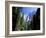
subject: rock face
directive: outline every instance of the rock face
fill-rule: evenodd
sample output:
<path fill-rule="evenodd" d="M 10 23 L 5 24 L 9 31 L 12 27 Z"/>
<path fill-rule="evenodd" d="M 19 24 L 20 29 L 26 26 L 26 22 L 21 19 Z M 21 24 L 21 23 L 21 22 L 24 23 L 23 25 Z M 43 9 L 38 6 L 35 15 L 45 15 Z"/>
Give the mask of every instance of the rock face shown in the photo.
<path fill-rule="evenodd" d="M 36 13 L 37 14 L 33 16 L 32 26 L 32 30 L 40 30 L 40 8 L 38 8 Z"/>

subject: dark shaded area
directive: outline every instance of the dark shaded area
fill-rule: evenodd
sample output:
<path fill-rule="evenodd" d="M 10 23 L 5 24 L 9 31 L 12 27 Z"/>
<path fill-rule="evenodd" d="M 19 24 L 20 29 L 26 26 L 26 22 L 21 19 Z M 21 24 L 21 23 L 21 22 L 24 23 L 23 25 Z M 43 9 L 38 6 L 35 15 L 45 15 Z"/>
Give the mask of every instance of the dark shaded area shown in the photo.
<path fill-rule="evenodd" d="M 38 8 L 36 13 L 37 14 L 33 16 L 33 26 L 35 26 L 31 29 L 36 30 L 40 30 L 40 8 Z"/>
<path fill-rule="evenodd" d="M 29 31 L 31 27 L 31 30 L 40 30 L 40 8 L 38 8 L 36 13 L 33 17 L 32 22 L 31 20 L 29 27 L 28 25 L 28 29 Z"/>
<path fill-rule="evenodd" d="M 17 14 L 15 12 L 16 8 L 14 7 L 12 7 L 12 31 L 14 31 L 16 27 L 17 18 Z M 16 21 L 16 22 L 15 23 L 15 21 Z"/>
<path fill-rule="evenodd" d="M 19 17 L 20 13 L 19 13 L 20 11 L 19 8 L 16 7 L 12 7 L 12 31 L 15 31 L 15 28 L 17 28 L 17 23 L 19 18 L 18 18 Z M 17 30 L 17 29 L 16 30 Z"/>

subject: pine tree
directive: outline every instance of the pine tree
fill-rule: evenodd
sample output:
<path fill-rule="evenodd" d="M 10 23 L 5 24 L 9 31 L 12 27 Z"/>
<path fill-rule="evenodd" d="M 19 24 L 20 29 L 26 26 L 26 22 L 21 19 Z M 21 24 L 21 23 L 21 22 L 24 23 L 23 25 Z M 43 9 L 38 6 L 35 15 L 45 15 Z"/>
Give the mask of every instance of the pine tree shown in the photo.
<path fill-rule="evenodd" d="M 24 30 L 24 14 L 22 12 L 22 16 L 20 20 L 20 30 Z"/>
<path fill-rule="evenodd" d="M 20 11 L 21 7 L 12 7 L 12 26 L 13 30 L 12 28 L 13 32 L 15 30 L 19 30 L 19 26 L 20 22 L 19 24 L 20 20 L 19 22 L 20 18 Z"/>

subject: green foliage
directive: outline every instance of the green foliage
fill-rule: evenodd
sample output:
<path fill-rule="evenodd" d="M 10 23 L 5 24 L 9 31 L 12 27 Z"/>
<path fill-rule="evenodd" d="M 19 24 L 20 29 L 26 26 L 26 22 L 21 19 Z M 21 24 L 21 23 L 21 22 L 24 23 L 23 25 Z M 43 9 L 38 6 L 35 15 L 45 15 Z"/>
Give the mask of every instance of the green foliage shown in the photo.
<path fill-rule="evenodd" d="M 12 17 L 15 17 L 11 19 L 13 19 L 13 26 L 14 30 L 18 31 L 29 30 L 31 29 L 31 24 L 25 22 L 27 21 L 24 21 L 24 14 L 22 14 L 22 17 L 20 11 L 21 7 L 14 7 L 13 10 Z"/>

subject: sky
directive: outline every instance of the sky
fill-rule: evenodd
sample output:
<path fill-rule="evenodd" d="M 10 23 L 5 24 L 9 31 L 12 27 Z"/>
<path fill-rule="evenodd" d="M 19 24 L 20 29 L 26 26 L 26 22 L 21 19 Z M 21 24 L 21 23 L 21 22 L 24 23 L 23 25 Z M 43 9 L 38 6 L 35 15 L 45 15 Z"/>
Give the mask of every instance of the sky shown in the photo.
<path fill-rule="evenodd" d="M 26 14 L 27 16 L 29 13 L 34 14 L 32 12 L 37 10 L 37 8 L 33 7 L 23 7 L 22 9 L 22 13 Z"/>
<path fill-rule="evenodd" d="M 33 7 L 24 7 L 21 9 L 21 13 L 24 13 L 24 18 L 25 20 L 27 16 L 31 15 L 32 16 L 34 14 L 36 14 L 37 8 Z M 28 20 L 29 20 L 29 19 L 28 18 Z"/>

